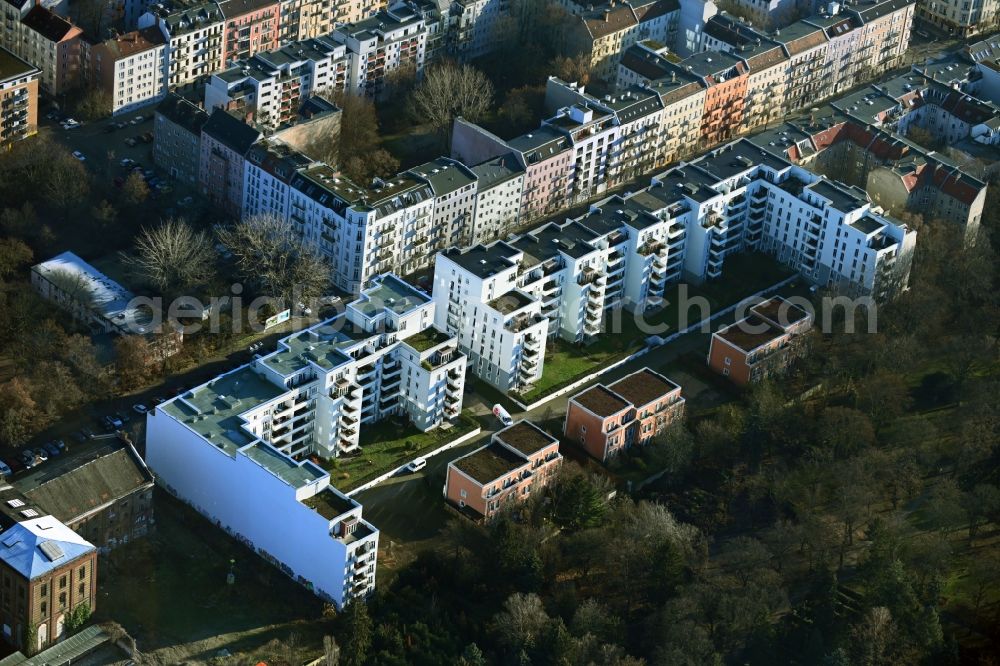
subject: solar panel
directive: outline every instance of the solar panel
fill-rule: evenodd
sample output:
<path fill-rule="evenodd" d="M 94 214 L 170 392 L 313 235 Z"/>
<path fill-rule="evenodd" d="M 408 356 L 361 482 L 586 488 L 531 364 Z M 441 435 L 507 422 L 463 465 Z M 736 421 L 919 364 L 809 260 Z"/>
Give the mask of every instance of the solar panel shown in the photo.
<path fill-rule="evenodd" d="M 25 517 L 30 518 L 37 517 L 39 514 L 35 509 L 29 508 L 21 511 L 21 514 Z"/>
<path fill-rule="evenodd" d="M 25 504 L 22 500 L 18 499 L 11 499 L 7 501 L 7 502 L 10 507 L 14 507 L 14 508 L 22 506 Z"/>
<path fill-rule="evenodd" d="M 48 559 L 54 562 L 66 556 L 61 547 L 56 543 L 52 541 L 46 541 L 39 544 L 39 548 Z"/>

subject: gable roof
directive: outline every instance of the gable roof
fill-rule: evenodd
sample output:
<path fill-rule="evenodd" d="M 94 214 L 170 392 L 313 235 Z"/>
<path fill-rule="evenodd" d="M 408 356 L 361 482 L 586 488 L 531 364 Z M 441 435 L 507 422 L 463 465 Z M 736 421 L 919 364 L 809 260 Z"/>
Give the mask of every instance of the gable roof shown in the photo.
<path fill-rule="evenodd" d="M 40 34 L 48 40 L 54 42 L 59 42 L 68 37 L 72 37 L 82 33 L 82 30 L 54 12 L 38 5 L 31 9 L 22 21 L 25 26 Z"/>
<path fill-rule="evenodd" d="M 95 550 L 95 547 L 51 515 L 21 522 L 0 534 L 0 560 L 29 580 L 37 578 L 69 563 Z"/>
<path fill-rule="evenodd" d="M 72 523 L 83 515 L 153 483 L 152 474 L 130 446 L 119 449 L 102 455 L 66 472 L 50 478 L 42 477 L 34 488 L 21 488 L 24 495 L 63 522 Z"/>

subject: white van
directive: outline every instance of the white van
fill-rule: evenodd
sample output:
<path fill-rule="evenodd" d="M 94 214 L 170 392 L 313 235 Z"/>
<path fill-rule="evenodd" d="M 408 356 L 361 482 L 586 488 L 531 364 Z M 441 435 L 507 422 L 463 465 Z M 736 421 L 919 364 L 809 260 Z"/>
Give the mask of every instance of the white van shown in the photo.
<path fill-rule="evenodd" d="M 423 457 L 418 457 L 411 461 L 406 467 L 407 471 L 412 472 L 418 472 L 426 467 L 427 462 Z"/>
<path fill-rule="evenodd" d="M 499 404 L 495 404 L 492 409 L 492 412 L 505 427 L 509 426 L 513 424 L 513 419 L 509 413 Z"/>

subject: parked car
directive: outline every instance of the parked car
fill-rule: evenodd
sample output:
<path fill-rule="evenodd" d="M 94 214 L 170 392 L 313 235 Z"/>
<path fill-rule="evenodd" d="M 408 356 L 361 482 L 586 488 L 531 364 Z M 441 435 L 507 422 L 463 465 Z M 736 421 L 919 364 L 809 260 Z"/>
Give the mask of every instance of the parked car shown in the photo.
<path fill-rule="evenodd" d="M 85 438 L 89 440 L 89 439 L 93 438 L 94 434 L 89 428 L 83 428 L 80 432 Z"/>
<path fill-rule="evenodd" d="M 42 448 L 46 454 L 50 457 L 55 457 L 60 455 L 61 451 L 57 445 L 53 442 L 49 442 L 44 444 Z"/>
<path fill-rule="evenodd" d="M 127 137 L 124 141 L 125 144 L 130 147 L 133 147 L 137 145 L 137 140 L 133 137 Z"/>
<path fill-rule="evenodd" d="M 123 158 L 120 162 L 120 166 L 123 167 L 129 167 L 135 164 L 135 161 L 131 159 L 126 157 L 127 158 Z"/>
<path fill-rule="evenodd" d="M 495 404 L 492 409 L 492 412 L 505 427 L 513 424 L 513 419 L 507 410 L 503 408 L 500 404 Z"/>
<path fill-rule="evenodd" d="M 312 309 L 300 301 L 297 305 L 299 312 L 303 315 L 308 316 L 312 314 Z"/>
<path fill-rule="evenodd" d="M 119 429 L 123 427 L 123 422 L 115 415 L 104 416 L 103 422 L 107 430 L 115 430 Z"/>
<path fill-rule="evenodd" d="M 5 476 L 10 476 L 13 472 L 12 470 L 4 461 L 0 460 L 0 475 Z"/>
<path fill-rule="evenodd" d="M 152 401 L 156 405 L 163 404 L 161 403 L 165 402 L 165 398 L 164 398 L 160 396 L 155 396 Z"/>
<path fill-rule="evenodd" d="M 145 143 L 152 143 L 154 139 L 153 132 L 147 132 L 138 137 Z"/>
<path fill-rule="evenodd" d="M 78 430 L 73 435 L 73 439 L 79 443 L 85 443 L 89 439 L 89 435 L 83 430 Z"/>
<path fill-rule="evenodd" d="M 13 457 L 15 458 L 10 458 L 7 464 L 14 473 L 20 472 L 26 469 L 24 464 L 22 460 L 17 457 Z"/>
<path fill-rule="evenodd" d="M 122 411 L 117 411 L 112 414 L 113 417 L 117 417 L 122 424 L 127 423 L 131 420 L 131 416 L 129 414 L 127 410 L 120 410 Z"/>
<path fill-rule="evenodd" d="M 82 152 L 78 151 L 73 151 L 72 153 L 73 157 L 82 162 L 87 160 L 85 156 Z"/>
<path fill-rule="evenodd" d="M 413 460 L 407 464 L 406 469 L 409 472 L 414 473 L 423 469 L 426 467 L 427 463 L 426 459 L 419 457 Z"/>
<path fill-rule="evenodd" d="M 133 404 L 132 408 L 136 413 L 142 415 L 148 413 L 148 408 L 144 404 L 138 403 L 134 405 Z"/>
<path fill-rule="evenodd" d="M 39 447 L 33 450 L 33 452 L 36 460 L 43 462 L 48 461 L 49 457 L 46 451 L 43 448 Z"/>
<path fill-rule="evenodd" d="M 142 121 L 142 116 L 137 116 L 128 122 L 131 125 L 136 125 L 140 124 L 143 120 Z"/>
<path fill-rule="evenodd" d="M 36 463 L 35 453 L 31 450 L 26 450 L 21 453 L 20 459 L 25 469 L 30 469 L 34 467 Z"/>

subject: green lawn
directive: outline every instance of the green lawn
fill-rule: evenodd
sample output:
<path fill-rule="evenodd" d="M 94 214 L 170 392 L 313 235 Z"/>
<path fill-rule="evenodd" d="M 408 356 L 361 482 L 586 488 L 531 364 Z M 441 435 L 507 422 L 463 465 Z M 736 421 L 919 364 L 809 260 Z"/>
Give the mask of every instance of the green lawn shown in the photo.
<path fill-rule="evenodd" d="M 386 419 L 374 424 L 366 424 L 360 437 L 361 452 L 353 456 L 318 462 L 330 472 L 334 485 L 343 492 L 347 492 L 388 471 L 395 468 L 412 459 L 437 448 L 478 427 L 478 422 L 467 413 L 463 412 L 449 429 L 437 428 L 427 432 L 421 432 L 410 423 L 397 419 Z"/>
<path fill-rule="evenodd" d="M 606 319 L 603 333 L 595 341 L 588 345 L 570 343 L 560 339 L 548 341 L 542 378 L 528 393 L 511 395 L 522 402 L 531 402 L 571 384 L 579 378 L 641 349 L 649 335 L 667 336 L 747 297 L 792 275 L 792 271 L 768 256 L 757 253 L 748 253 L 727 258 L 722 277 L 700 285 L 679 284 L 670 286 L 665 290 L 666 307 L 640 317 L 623 310 Z M 692 301 L 698 297 L 706 299 L 709 305 L 708 310 L 703 310 Z"/>

